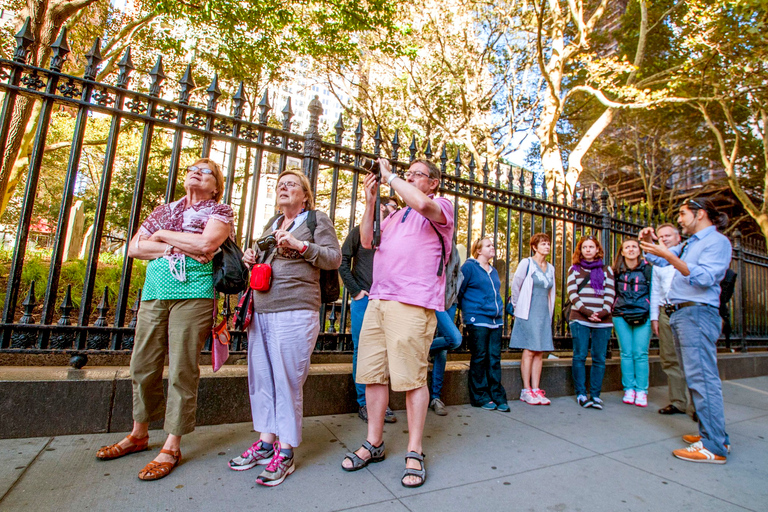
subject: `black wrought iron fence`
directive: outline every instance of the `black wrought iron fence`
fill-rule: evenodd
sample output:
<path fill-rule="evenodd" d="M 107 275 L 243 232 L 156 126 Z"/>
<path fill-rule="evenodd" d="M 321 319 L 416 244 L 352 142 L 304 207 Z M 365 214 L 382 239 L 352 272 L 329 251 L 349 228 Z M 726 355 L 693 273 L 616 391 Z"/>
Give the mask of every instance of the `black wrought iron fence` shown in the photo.
<path fill-rule="evenodd" d="M 249 247 L 258 231 L 259 189 L 265 176 L 285 170 L 292 158 L 299 162 L 316 191 L 319 207 L 329 213 L 342 240 L 362 214 L 361 160 L 383 156 L 382 146 L 387 146 L 394 168 L 401 173 L 417 156 L 437 160 L 443 173 L 439 193 L 454 200 L 456 224 L 455 241 L 468 250 L 471 241 L 487 234 L 493 236 L 497 250 L 496 265 L 505 285 L 518 261 L 529 254 L 527 241 L 534 232 L 545 231 L 553 237 L 551 260 L 557 269 L 558 305 L 565 301 L 565 282 L 574 244 L 586 231 L 600 237 L 609 261 L 624 237 L 635 235 L 642 226 L 655 222 L 646 211 L 609 204 L 608 192 L 593 190 L 567 194 L 525 170 L 501 164 L 479 166 L 471 155 L 467 163 L 458 152 L 450 160 L 445 146 L 435 155 L 430 142 L 411 138 L 406 149 L 398 131 L 390 141 L 384 141 L 379 129 L 368 139 L 359 120 L 351 137 L 340 116 L 328 137 L 319 134 L 323 108 L 317 97 L 308 105 L 309 123 L 304 135 L 292 131 L 294 113 L 289 98 L 278 119 L 265 91 L 251 122 L 246 119 L 243 83 L 231 97 L 229 114 L 222 113 L 221 93 L 216 75 L 202 95 L 188 67 L 178 84 L 178 97 L 173 101 L 163 96 L 162 85 L 167 81 L 160 57 L 150 72 L 147 92 L 129 88 L 133 68 L 129 48 L 117 66 L 119 71 L 114 84 L 94 81 L 101 59 L 98 39 L 89 53 L 82 78 L 61 72 L 68 50 L 64 29 L 52 48 L 52 58 L 47 69 L 26 64 L 31 35 L 27 24 L 16 37 L 17 46 L 12 60 L 0 59 L 0 89 L 4 95 L 0 120 L 0 156 L 10 147 L 12 119 L 19 114 L 21 97 L 40 103 L 10 264 L 0 332 L 0 351 L 115 351 L 131 349 L 141 290 L 131 280 L 135 265 L 124 247 L 117 291 L 105 288 L 98 298 L 96 286 L 103 237 L 114 238 L 115 226 L 108 236 L 104 228 L 125 125 L 131 122 L 142 127 L 131 184 L 119 183 L 133 189 L 121 239 L 129 240 L 139 228 L 151 155 L 163 153 L 167 182 L 163 199 L 172 202 L 177 188 L 179 166 L 186 151 L 209 157 L 215 149 L 224 155 L 225 185 L 224 200 L 243 212 L 241 243 Z M 44 298 L 40 304 L 36 298 L 34 280 L 23 290 L 22 277 L 42 165 L 53 112 L 65 109 L 74 119 L 61 203 L 50 255 Z M 82 283 L 62 282 L 61 269 L 71 207 L 74 200 L 86 129 L 97 115 L 109 120 L 108 136 L 101 146 L 103 164 L 99 184 L 94 196 L 93 231 L 87 252 Z M 738 235 L 734 241 L 734 266 L 740 277 L 733 306 L 734 336 L 741 345 L 762 344 L 768 339 L 768 324 L 765 317 L 768 282 L 768 256 L 753 247 L 744 247 Z M 318 339 L 316 351 L 351 351 L 348 329 L 348 296 L 346 290 L 338 302 L 321 310 L 324 328 Z M 565 325 L 556 330 L 556 348 L 567 350 L 571 345 Z M 223 318 L 231 319 L 233 298 L 226 297 L 220 310 Z M 241 333 L 234 333 L 234 350 L 245 350 L 247 338 Z M 81 289 L 78 305 L 74 303 L 73 289 Z"/>

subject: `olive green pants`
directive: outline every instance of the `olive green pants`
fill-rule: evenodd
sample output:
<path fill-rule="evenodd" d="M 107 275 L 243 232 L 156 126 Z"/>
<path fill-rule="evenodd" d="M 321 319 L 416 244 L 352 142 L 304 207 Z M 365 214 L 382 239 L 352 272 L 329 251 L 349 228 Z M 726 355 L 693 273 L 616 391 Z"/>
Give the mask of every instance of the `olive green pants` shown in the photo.
<path fill-rule="evenodd" d="M 196 415 L 200 353 L 212 327 L 213 301 L 209 299 L 179 299 L 175 300 L 151 300 L 141 302 L 138 314 L 134 346 L 130 367 L 133 389 L 133 420 L 145 424 L 165 417 L 164 429 L 168 434 L 180 436 L 194 431 Z M 163 391 L 163 370 L 166 353 L 169 357 L 167 406 Z"/>
<path fill-rule="evenodd" d="M 670 404 L 674 406 L 679 410 L 685 412 L 691 417 L 695 409 L 689 393 L 685 377 L 681 368 L 675 348 L 673 336 L 669 321 L 669 317 L 662 306 L 659 309 L 659 353 L 663 371 L 667 374 L 668 386 L 668 392 Z"/>

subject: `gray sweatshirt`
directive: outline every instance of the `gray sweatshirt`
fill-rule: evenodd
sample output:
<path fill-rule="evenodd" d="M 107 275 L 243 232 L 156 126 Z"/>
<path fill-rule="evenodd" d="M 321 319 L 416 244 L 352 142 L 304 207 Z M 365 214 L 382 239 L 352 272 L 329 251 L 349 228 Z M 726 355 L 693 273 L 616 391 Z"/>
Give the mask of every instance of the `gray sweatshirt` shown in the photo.
<path fill-rule="evenodd" d="M 266 292 L 253 291 L 254 309 L 255 313 L 268 313 L 295 310 L 319 310 L 321 304 L 319 283 L 320 269 L 337 269 L 341 262 L 341 251 L 335 230 L 331 221 L 325 213 L 316 211 L 317 226 L 313 238 L 305 221 L 291 233 L 296 239 L 310 242 L 307 250 L 302 254 L 292 249 L 273 249 L 276 253 L 272 261 L 272 284 L 270 290 Z M 272 232 L 272 226 L 268 226 L 262 236 Z M 259 249 L 255 248 L 257 252 L 257 261 L 261 261 Z"/>

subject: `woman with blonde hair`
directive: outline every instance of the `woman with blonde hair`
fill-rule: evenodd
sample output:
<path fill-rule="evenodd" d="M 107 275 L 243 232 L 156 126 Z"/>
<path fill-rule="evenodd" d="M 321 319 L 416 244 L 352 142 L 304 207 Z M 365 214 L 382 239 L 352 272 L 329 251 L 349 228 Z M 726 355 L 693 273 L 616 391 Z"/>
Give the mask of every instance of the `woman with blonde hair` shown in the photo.
<path fill-rule="evenodd" d="M 320 328 L 319 310 L 321 305 L 320 270 L 338 269 L 341 262 L 341 251 L 333 223 L 327 215 L 316 210 L 309 181 L 300 170 L 286 170 L 279 175 L 277 185 L 277 206 L 281 214 L 266 227 L 263 236 L 273 234 L 277 246 L 264 250 L 246 249 L 243 260 L 248 266 L 254 265 L 258 258 L 272 258 L 272 283 L 267 291 L 253 291 L 253 314 L 248 331 L 248 380 L 254 430 L 260 433 L 258 440 L 242 454 L 229 462 L 229 468 L 239 471 L 250 469 L 258 465 L 267 465 L 255 482 L 267 486 L 276 486 L 295 470 L 293 449 L 301 444 L 303 416 L 303 388 L 310 366 L 310 359 Z"/>
<path fill-rule="evenodd" d="M 652 276 L 652 267 L 643 258 L 638 239 L 626 239 L 622 244 L 613 266 L 616 282 L 616 299 L 613 315 L 613 322 L 620 349 L 622 378 L 622 385 L 625 393 L 622 402 L 642 407 L 647 407 L 647 396 L 649 384 L 649 370 L 648 355 L 651 332 L 650 311 L 650 296 Z"/>
<path fill-rule="evenodd" d="M 488 236 L 473 242 L 471 249 L 472 258 L 467 260 L 461 268 L 463 279 L 459 292 L 459 305 L 468 336 L 467 344 L 471 354 L 469 377 L 469 392 L 471 405 L 488 410 L 510 411 L 507 401 L 506 393 L 501 383 L 501 338 L 503 322 L 504 306 L 500 293 L 500 281 L 498 273 L 491 263 L 495 255 L 493 240 Z"/>
<path fill-rule="evenodd" d="M 148 449 L 148 428 L 150 422 L 165 418 L 164 429 L 168 435 L 160 454 L 138 474 L 141 480 L 156 480 L 166 476 L 181 462 L 180 437 L 195 430 L 200 353 L 213 325 L 214 298 L 212 257 L 227 237 L 234 239 L 233 212 L 230 206 L 219 203 L 224 191 L 224 178 L 218 165 L 208 158 L 201 158 L 187 168 L 184 184 L 186 195 L 177 201 L 159 206 L 152 212 L 129 243 L 128 257 L 149 260 L 138 315 L 130 371 L 133 387 L 133 428 L 131 434 L 118 443 L 100 449 L 96 454 L 99 459 L 108 460 Z M 166 354 L 169 358 L 167 404 L 163 392 L 163 367 Z"/>
<path fill-rule="evenodd" d="M 511 301 L 514 306 L 515 321 L 510 338 L 510 348 L 523 349 L 521 364 L 521 373 L 523 384 L 520 400 L 532 405 L 549 405 L 550 401 L 539 387 L 542 368 L 542 352 L 554 350 L 552 335 L 552 318 L 555 300 L 555 269 L 546 260 L 551 248 L 551 238 L 545 233 L 535 233 L 528 242 L 534 255 L 520 262 L 511 284 Z"/>

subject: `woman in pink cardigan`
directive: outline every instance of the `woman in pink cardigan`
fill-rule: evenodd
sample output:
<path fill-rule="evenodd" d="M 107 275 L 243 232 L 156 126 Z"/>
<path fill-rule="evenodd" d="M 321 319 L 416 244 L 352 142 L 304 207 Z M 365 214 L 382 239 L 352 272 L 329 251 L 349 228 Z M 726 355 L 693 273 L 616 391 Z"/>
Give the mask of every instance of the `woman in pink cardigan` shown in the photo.
<path fill-rule="evenodd" d="M 523 349 L 521 364 L 521 372 L 523 384 L 520 400 L 532 405 L 549 405 L 550 401 L 543 390 L 539 388 L 542 365 L 542 352 L 554 350 L 552 335 L 552 318 L 555 300 L 555 278 L 554 267 L 546 261 L 551 248 L 551 239 L 546 233 L 535 233 L 529 241 L 533 256 L 521 261 L 518 266 L 511 285 L 511 301 L 514 306 L 515 323 L 510 338 L 510 348 Z"/>

